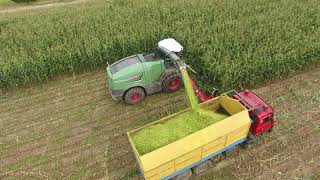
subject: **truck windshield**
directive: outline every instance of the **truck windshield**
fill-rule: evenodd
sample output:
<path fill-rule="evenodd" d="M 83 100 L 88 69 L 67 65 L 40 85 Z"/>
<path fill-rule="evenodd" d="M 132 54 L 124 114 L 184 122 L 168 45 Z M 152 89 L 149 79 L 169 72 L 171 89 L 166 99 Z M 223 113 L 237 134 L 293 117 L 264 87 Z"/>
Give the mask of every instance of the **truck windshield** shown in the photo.
<path fill-rule="evenodd" d="M 264 120 L 263 118 L 263 123 L 265 123 L 270 122 L 273 118 L 271 114 L 270 116 L 265 118 Z"/>
<path fill-rule="evenodd" d="M 122 69 L 123 69 L 134 64 L 140 63 L 140 62 L 137 56 L 131 56 L 133 57 L 129 57 L 120 61 L 117 63 L 112 65 L 111 68 L 113 73 L 115 73 Z"/>

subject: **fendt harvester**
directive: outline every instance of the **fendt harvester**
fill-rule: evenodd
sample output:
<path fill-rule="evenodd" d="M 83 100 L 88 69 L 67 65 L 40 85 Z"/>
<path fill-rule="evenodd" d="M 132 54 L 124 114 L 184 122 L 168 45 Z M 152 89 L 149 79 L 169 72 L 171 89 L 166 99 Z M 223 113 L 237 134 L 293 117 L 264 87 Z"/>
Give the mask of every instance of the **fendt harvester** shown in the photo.
<path fill-rule="evenodd" d="M 107 73 L 109 81 L 109 89 L 113 99 L 118 101 L 123 100 L 129 104 L 135 104 L 140 103 L 144 99 L 146 95 L 161 91 L 166 92 L 173 92 L 179 90 L 182 84 L 181 75 L 178 68 L 177 69 L 176 61 L 168 56 L 168 52 L 174 52 L 180 54 L 183 48 L 178 42 L 170 38 L 171 39 L 166 39 L 159 42 L 157 50 L 153 53 L 133 55 L 120 60 L 107 67 Z"/>
<path fill-rule="evenodd" d="M 199 101 L 202 102 L 195 107 L 191 107 L 131 131 L 127 133 L 132 149 L 138 163 L 141 174 L 145 179 L 187 179 L 193 174 L 199 174 L 209 167 L 216 158 L 226 155 L 235 149 L 238 145 L 245 148 L 253 142 L 256 137 L 266 132 L 271 132 L 275 122 L 274 112 L 270 106 L 254 93 L 248 90 L 243 90 L 239 92 L 233 90 L 222 94 L 216 97 L 212 95 L 208 96 L 197 87 L 191 78 L 188 83 L 184 78 L 188 67 L 177 54 L 183 49 L 181 45 L 173 39 L 160 41 L 158 51 L 150 55 L 135 55 L 128 58 L 137 58 L 135 63 L 123 63 L 129 59 L 125 58 L 119 62 L 123 65 L 117 65 L 119 61 L 108 67 L 109 80 L 111 85 L 110 93 L 114 93 L 114 87 L 123 88 L 113 95 L 128 102 L 130 104 L 135 104 L 134 92 L 147 94 L 169 88 L 170 84 L 174 84 L 176 80 L 183 81 L 190 101 L 190 95 L 187 86 L 189 85 L 193 89 L 192 96 L 197 95 Z M 157 56 L 157 58 L 152 58 L 151 62 L 155 63 L 158 70 L 150 70 L 151 65 L 147 65 L 150 61 L 146 60 L 146 56 Z M 152 75 L 153 83 L 149 84 L 147 83 L 141 84 L 142 81 L 146 81 L 154 71 L 160 79 Z M 195 126 L 202 127 L 190 132 L 193 120 Z M 121 77 L 115 74 L 120 71 L 123 71 Z M 194 116 L 187 116 L 192 111 Z M 166 78 L 168 75 L 175 78 Z M 163 140 L 155 143 L 160 138 Z M 127 93 L 133 88 L 133 92 Z M 206 120 L 200 120 L 203 116 Z M 207 123 L 204 127 L 201 123 Z M 161 54 L 156 55 L 160 50 Z M 158 56 L 163 57 L 158 60 Z M 161 71 L 159 71 L 159 66 L 161 66 Z M 177 86 L 181 86 L 180 81 Z M 168 134 L 158 134 L 164 132 Z M 148 90 L 153 88 L 157 90 Z M 140 90 L 136 89 L 139 86 Z"/>

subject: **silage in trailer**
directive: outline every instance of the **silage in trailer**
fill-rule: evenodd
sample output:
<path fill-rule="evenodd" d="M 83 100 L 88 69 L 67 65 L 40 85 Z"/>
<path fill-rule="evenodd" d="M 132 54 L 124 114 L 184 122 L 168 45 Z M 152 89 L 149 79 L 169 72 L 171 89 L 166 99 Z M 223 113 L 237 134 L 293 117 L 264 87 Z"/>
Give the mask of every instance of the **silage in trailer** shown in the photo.
<path fill-rule="evenodd" d="M 175 141 L 187 136 L 214 123 L 215 123 L 228 117 L 228 115 L 213 111 L 209 111 L 199 108 L 195 109 L 190 109 L 182 113 L 172 117 L 166 121 L 162 123 L 158 123 L 142 129 L 132 134 L 132 140 L 140 156 L 141 156 Z"/>

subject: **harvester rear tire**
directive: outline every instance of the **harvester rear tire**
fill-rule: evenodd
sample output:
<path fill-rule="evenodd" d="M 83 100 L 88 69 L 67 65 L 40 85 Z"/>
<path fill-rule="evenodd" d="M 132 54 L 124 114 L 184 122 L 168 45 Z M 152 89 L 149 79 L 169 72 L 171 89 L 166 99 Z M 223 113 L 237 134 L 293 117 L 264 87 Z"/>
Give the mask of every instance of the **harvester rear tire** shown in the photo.
<path fill-rule="evenodd" d="M 181 88 L 182 84 L 182 79 L 180 74 L 176 73 L 172 73 L 172 74 L 167 75 L 162 82 L 162 87 L 164 92 L 173 92 L 177 91 Z"/>
<path fill-rule="evenodd" d="M 174 180 L 186 180 L 190 179 L 192 175 L 192 171 L 190 170 L 188 170 L 178 175 L 171 179 Z"/>
<path fill-rule="evenodd" d="M 141 103 L 145 96 L 145 90 L 140 87 L 135 87 L 130 89 L 125 92 L 124 99 L 127 104 L 132 104 L 130 105 Z"/>

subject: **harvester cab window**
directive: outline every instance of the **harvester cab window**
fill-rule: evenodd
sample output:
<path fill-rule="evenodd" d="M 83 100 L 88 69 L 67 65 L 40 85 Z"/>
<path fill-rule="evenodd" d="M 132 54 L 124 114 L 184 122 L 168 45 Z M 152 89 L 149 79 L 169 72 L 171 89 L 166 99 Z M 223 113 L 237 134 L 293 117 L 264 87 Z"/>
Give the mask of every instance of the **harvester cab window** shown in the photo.
<path fill-rule="evenodd" d="M 123 69 L 131 65 L 136 64 L 140 62 L 137 56 L 131 56 L 133 57 L 129 57 L 125 59 L 124 59 L 121 61 L 113 65 L 112 65 L 111 69 L 112 67 L 112 72 L 115 73 L 122 69 Z"/>
<path fill-rule="evenodd" d="M 175 62 L 167 55 L 163 52 L 161 50 L 157 49 L 154 54 L 156 55 L 154 56 L 159 58 L 157 59 L 161 59 L 164 60 L 164 61 L 166 68 L 174 67 L 175 66 Z"/>
<path fill-rule="evenodd" d="M 158 49 L 157 48 L 154 54 L 155 58 L 160 58 L 164 60 L 166 60 L 170 59 L 165 53 Z"/>
<path fill-rule="evenodd" d="M 158 60 L 161 58 L 155 54 L 157 53 L 151 53 L 149 54 L 144 54 L 143 56 L 146 62 L 147 61 L 148 62 Z"/>

